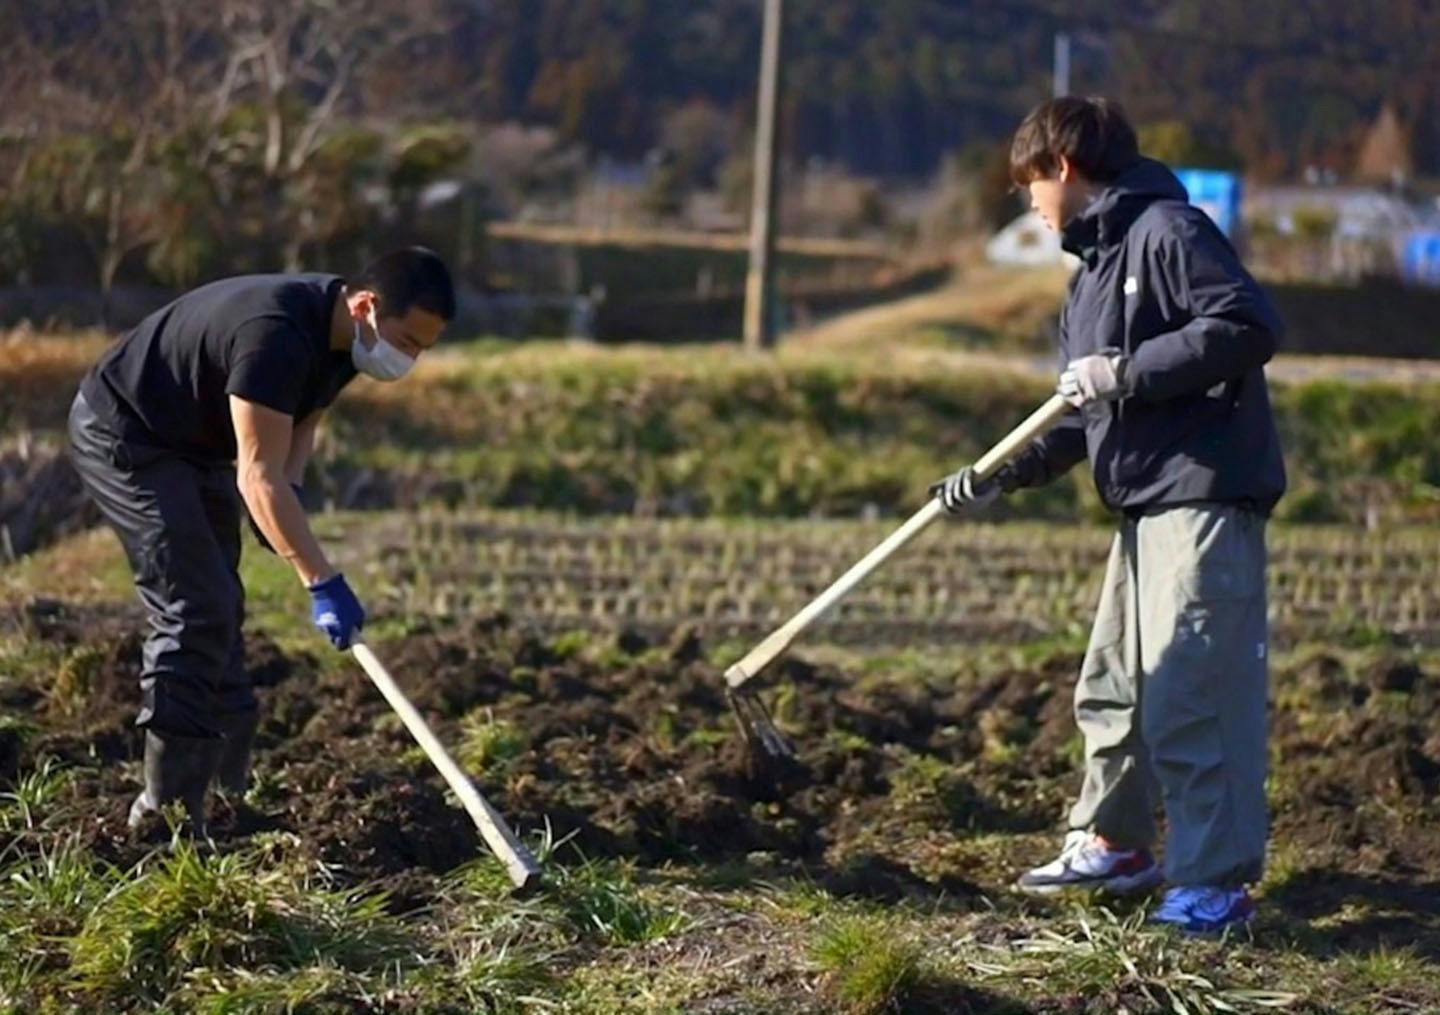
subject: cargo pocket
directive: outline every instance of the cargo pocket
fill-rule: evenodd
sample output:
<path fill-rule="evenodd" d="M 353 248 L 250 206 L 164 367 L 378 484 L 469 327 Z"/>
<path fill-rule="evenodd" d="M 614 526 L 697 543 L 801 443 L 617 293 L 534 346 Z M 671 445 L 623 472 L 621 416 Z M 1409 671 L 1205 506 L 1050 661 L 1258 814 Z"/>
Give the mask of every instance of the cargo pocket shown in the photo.
<path fill-rule="evenodd" d="M 1175 648 L 1182 651 L 1210 653 L 1226 643 L 1236 631 L 1240 619 L 1248 614 L 1251 602 L 1263 594 L 1263 569 L 1242 556 L 1207 559 L 1201 566 L 1177 575 L 1177 590 L 1180 608 L 1176 617 Z"/>

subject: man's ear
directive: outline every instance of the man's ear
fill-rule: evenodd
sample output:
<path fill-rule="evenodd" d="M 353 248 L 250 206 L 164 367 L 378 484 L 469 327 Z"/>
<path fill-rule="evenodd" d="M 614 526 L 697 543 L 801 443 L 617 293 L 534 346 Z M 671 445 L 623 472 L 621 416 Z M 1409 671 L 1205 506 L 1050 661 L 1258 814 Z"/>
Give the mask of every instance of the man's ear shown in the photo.
<path fill-rule="evenodd" d="M 1063 183 L 1071 181 L 1074 177 L 1075 173 L 1074 166 L 1066 156 L 1062 154 L 1057 156 L 1058 166 L 1059 166 L 1058 177 L 1059 181 Z"/>
<path fill-rule="evenodd" d="M 359 320 L 368 320 L 373 312 L 378 309 L 378 294 L 370 289 L 359 289 L 349 294 L 347 302 L 350 308 L 352 318 Z"/>

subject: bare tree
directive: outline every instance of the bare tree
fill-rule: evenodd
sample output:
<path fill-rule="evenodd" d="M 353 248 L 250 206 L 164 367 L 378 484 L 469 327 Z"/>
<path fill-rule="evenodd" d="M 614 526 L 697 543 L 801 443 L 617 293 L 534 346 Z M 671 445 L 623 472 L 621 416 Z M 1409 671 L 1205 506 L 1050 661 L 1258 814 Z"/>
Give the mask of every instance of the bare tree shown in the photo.
<path fill-rule="evenodd" d="M 403 6 L 376 0 L 226 0 L 211 5 L 179 0 L 114 3 L 103 0 L 32 0 L 0 11 L 0 139 L 0 166 L 8 199 L 77 228 L 94 259 L 99 285 L 107 297 L 126 258 L 148 248 L 164 275 L 180 280 L 197 272 L 207 242 L 216 247 L 229 235 L 251 244 L 253 263 L 298 267 L 305 245 L 323 241 L 333 229 L 354 228 L 364 166 L 343 158 L 358 151 L 354 143 L 327 146 L 342 119 L 365 116 L 361 96 L 366 75 L 413 46 L 446 34 L 441 0 L 408 0 Z M 338 213 L 324 205 L 335 201 L 353 206 Z"/>
<path fill-rule="evenodd" d="M 356 200 L 358 179 L 336 180 L 334 174 L 352 172 L 360 166 L 319 157 L 342 115 L 363 115 L 359 92 L 367 74 L 382 62 L 396 58 L 414 44 L 444 37 L 446 24 L 438 2 L 419 0 L 401 6 L 377 0 L 226 0 L 218 10 L 225 55 L 224 67 L 210 100 L 212 136 L 202 154 L 212 157 L 220 143 L 248 148 L 247 169 L 259 172 L 248 180 L 252 197 L 265 201 L 270 214 L 263 219 L 270 227 L 286 268 L 297 269 L 305 244 L 324 238 L 326 224 L 347 219 L 316 206 L 316 202 Z M 250 129 L 237 135 L 225 130 L 240 108 L 255 112 Z"/>
<path fill-rule="evenodd" d="M 10 201 L 77 234 L 94 261 L 106 316 L 115 279 L 126 257 L 165 239 L 167 185 L 184 163 L 174 156 L 175 146 L 190 124 L 196 54 L 205 52 L 206 27 L 197 7 L 178 0 L 151 0 L 144 4 L 81 4 L 68 0 L 42 1 L 10 15 L 3 59 L 9 73 L 0 77 L 0 123 L 5 131 L 23 139 L 7 168 Z"/>

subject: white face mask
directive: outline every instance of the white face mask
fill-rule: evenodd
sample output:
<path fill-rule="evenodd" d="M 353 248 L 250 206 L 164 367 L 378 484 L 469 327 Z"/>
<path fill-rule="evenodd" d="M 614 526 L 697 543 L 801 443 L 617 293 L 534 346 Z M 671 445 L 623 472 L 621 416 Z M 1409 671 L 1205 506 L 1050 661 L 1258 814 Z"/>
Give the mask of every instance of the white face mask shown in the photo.
<path fill-rule="evenodd" d="M 359 321 L 355 321 L 355 336 L 351 346 L 352 362 L 358 371 L 379 381 L 395 381 L 405 376 L 414 367 L 416 360 L 388 343 L 379 333 L 377 320 L 372 311 L 369 322 L 375 336 L 374 344 L 368 348 L 361 343 Z"/>

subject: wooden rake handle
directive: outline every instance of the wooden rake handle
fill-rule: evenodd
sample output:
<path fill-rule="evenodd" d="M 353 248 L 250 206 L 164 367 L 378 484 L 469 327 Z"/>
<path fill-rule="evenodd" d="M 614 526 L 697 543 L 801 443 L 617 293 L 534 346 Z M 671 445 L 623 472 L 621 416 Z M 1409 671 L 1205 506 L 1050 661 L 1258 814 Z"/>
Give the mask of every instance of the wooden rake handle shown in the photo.
<path fill-rule="evenodd" d="M 542 872 L 539 862 L 517 837 L 501 815 L 483 797 L 437 739 L 423 718 L 401 691 L 387 670 L 367 644 L 356 639 L 352 644 L 352 653 L 464 806 L 490 850 L 501 862 L 517 891 L 528 891 L 538 886 Z"/>
<path fill-rule="evenodd" d="M 738 690 L 782 654 L 795 639 L 872 572 L 917 536 L 936 519 L 945 513 L 939 498 L 933 498 L 900 527 L 782 626 L 768 636 L 745 656 L 726 670 L 725 679 L 731 689 Z M 973 464 L 977 479 L 988 479 L 1032 441 L 1052 429 L 1072 408 L 1058 394 L 1053 396 Z"/>

